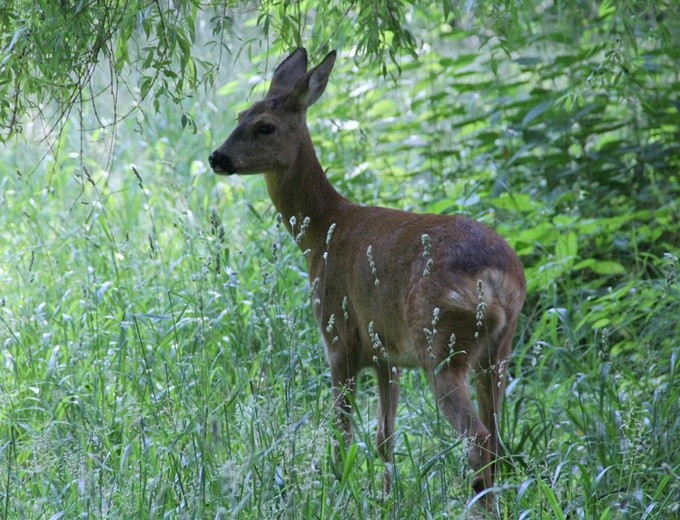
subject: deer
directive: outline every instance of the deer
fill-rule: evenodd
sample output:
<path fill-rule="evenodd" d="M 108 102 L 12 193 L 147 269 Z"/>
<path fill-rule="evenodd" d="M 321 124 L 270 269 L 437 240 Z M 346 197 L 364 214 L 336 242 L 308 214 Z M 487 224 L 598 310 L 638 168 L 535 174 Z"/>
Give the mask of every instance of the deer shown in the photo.
<path fill-rule="evenodd" d="M 305 48 L 297 48 L 276 67 L 266 96 L 238 115 L 237 127 L 209 157 L 209 165 L 216 174 L 263 174 L 272 203 L 307 260 L 314 316 L 321 332 L 330 369 L 337 430 L 341 444 L 349 445 L 353 439 L 351 415 L 358 373 L 363 369 L 375 370 L 378 401 L 376 443 L 379 456 L 384 462 L 384 491 L 389 494 L 394 470 L 395 426 L 401 368 L 423 368 L 439 409 L 462 439 L 467 439 L 469 465 L 473 472 L 472 487 L 476 495 L 492 495 L 499 458 L 500 443 L 498 425 L 512 343 L 527 290 L 522 262 L 504 239 L 485 225 L 463 216 L 413 213 L 382 207 L 356 205 L 339 193 L 331 184 L 316 155 L 307 124 L 307 111 L 324 93 L 337 56 L 332 50 L 317 66 L 307 71 L 308 57 Z M 473 374 L 479 412 L 473 407 L 468 381 Z"/>

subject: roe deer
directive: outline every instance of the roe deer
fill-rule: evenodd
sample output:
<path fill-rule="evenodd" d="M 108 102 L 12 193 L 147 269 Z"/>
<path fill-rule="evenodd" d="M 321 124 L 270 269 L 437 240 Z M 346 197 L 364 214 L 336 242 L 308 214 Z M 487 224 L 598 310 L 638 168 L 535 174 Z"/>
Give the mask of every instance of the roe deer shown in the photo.
<path fill-rule="evenodd" d="M 287 57 L 276 69 L 266 97 L 238 115 L 238 124 L 226 141 L 209 156 L 209 164 L 217 174 L 243 174 L 264 173 L 269 196 L 307 259 L 314 313 L 325 342 L 330 367 L 337 420 L 347 443 L 352 442 L 351 400 L 359 370 L 369 366 L 377 372 L 378 398 L 377 448 L 386 465 L 384 484 L 387 492 L 390 488 L 400 367 L 422 367 L 426 372 L 439 407 L 459 434 L 470 440 L 469 461 L 474 472 L 473 489 L 478 493 L 493 486 L 499 447 L 497 420 L 504 391 L 506 365 L 526 289 L 523 268 L 516 254 L 499 235 L 477 222 L 459 216 L 421 215 L 379 207 L 363 207 L 350 202 L 332 187 L 317 158 L 306 123 L 307 108 L 317 101 L 325 90 L 337 53 L 332 52 L 316 67 L 307 72 L 307 50 L 300 48 Z M 473 408 L 466 380 L 471 369 L 475 376 L 479 413 Z"/>

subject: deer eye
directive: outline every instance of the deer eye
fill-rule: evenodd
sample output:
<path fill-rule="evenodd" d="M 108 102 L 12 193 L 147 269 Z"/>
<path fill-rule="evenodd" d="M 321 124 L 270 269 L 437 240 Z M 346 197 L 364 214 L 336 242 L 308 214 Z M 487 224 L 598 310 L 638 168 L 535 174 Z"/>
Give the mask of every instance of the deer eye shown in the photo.
<path fill-rule="evenodd" d="M 268 135 L 272 134 L 275 130 L 275 129 L 274 125 L 265 123 L 265 124 L 258 125 L 255 129 L 255 134 L 258 135 Z"/>

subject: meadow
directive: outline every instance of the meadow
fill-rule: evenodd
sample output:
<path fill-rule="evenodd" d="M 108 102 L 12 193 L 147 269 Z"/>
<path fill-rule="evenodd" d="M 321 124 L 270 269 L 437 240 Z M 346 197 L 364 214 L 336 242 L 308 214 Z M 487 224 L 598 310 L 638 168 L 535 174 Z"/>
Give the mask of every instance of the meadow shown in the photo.
<path fill-rule="evenodd" d="M 3 146 L 0 176 L 0 518 L 490 518 L 471 495 L 465 448 L 438 410 L 422 372 L 404 372 L 397 422 L 395 490 L 383 496 L 381 463 L 374 446 L 376 396 L 371 373 L 362 374 L 355 406 L 355 441 L 347 450 L 338 476 L 332 469 L 333 428 L 329 372 L 311 309 L 304 260 L 273 211 L 261 177 L 216 177 L 207 166 L 207 156 L 232 130 L 237 112 L 264 95 L 262 85 L 248 79 L 263 72 L 262 60 L 253 69 L 241 60 L 216 89 L 183 101 L 194 119 L 188 126 L 175 106 L 147 107 L 115 125 L 97 128 L 92 112 L 74 113 L 60 134 L 48 133 L 40 121 L 25 121 L 24 134 Z M 390 79 L 341 59 L 325 95 L 310 111 L 310 127 L 320 159 L 338 190 L 355 201 L 421 212 L 465 214 L 493 226 L 516 249 L 525 265 L 529 292 L 515 342 L 501 423 L 504 454 L 494 510 L 500 518 L 673 518 L 680 514 L 680 325 L 680 189 L 677 112 L 666 108 L 663 99 L 677 99 L 677 81 L 662 67 L 645 72 L 640 90 L 618 83 L 577 92 L 566 79 L 585 75 L 591 64 L 574 49 L 572 57 L 516 59 L 500 65 L 493 52 L 463 53 L 469 34 L 442 35 L 459 46 L 454 58 L 440 46 L 424 52 L 419 63 L 403 60 L 401 74 Z M 623 103 L 634 95 L 644 96 L 644 103 Z"/>

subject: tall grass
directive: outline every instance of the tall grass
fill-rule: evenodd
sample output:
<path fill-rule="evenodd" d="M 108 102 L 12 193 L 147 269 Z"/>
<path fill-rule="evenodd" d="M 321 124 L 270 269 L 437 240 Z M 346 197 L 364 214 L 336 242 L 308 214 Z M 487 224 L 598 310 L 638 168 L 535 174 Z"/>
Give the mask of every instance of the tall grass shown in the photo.
<path fill-rule="evenodd" d="M 382 466 L 373 443 L 377 402 L 371 374 L 362 375 L 355 405 L 356 442 L 347 448 L 340 468 L 333 468 L 332 403 L 327 365 L 311 311 L 303 259 L 270 208 L 261 179 L 216 179 L 203 164 L 208 153 L 225 135 L 233 118 L 207 112 L 198 117 L 199 134 L 185 133 L 169 108 L 143 123 L 130 120 L 118 127 L 115 151 L 108 150 L 106 134 L 62 134 L 56 152 L 37 162 L 44 150 L 32 137 L 3 151 L 0 177 L 0 518 L 430 518 L 487 516 L 471 499 L 465 448 L 438 411 L 422 374 L 408 371 L 402 379 L 402 402 L 398 411 L 394 493 L 382 495 Z M 592 274 L 567 268 L 551 278 L 544 278 L 545 268 L 570 256 L 568 233 L 558 226 L 536 239 L 523 240 L 556 210 L 546 198 L 512 214 L 505 197 L 493 197 L 487 170 L 471 171 L 471 180 L 439 185 L 442 200 L 494 225 L 522 252 L 533 283 L 515 346 L 501 427 L 505 456 L 494 512 L 504 518 L 673 518 L 680 509 L 680 387 L 678 379 L 677 315 L 680 310 L 677 250 L 665 257 L 634 251 L 636 269 L 618 275 L 617 284 L 606 291 Z M 390 172 L 381 178 L 368 168 L 349 170 L 372 144 L 389 142 L 391 130 L 407 135 L 409 127 L 362 129 L 366 137 L 336 130 L 330 122 L 344 100 L 330 95 L 313 124 L 323 161 L 337 185 L 360 200 L 400 197 L 390 205 L 420 209 L 434 205 L 420 176 L 408 186 L 393 157 L 373 158 Z M 373 101 L 352 99 L 343 116 L 350 119 Z M 403 151 L 418 172 L 433 156 Z M 211 100 L 229 113 L 237 111 L 231 98 Z M 666 233 L 678 233 L 677 220 L 665 220 Z M 571 220 L 572 232 L 589 232 Z"/>

